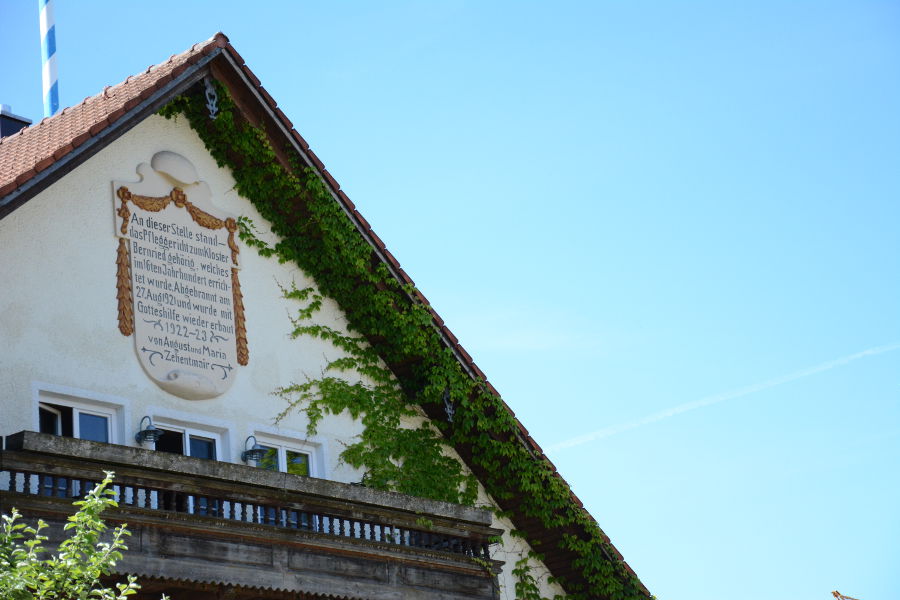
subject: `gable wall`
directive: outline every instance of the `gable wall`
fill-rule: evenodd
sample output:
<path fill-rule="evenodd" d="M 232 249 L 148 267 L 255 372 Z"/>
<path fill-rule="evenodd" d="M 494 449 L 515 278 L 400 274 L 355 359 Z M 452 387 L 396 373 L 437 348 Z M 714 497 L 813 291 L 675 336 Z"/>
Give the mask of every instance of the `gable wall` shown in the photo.
<path fill-rule="evenodd" d="M 304 440 L 307 420 L 294 412 L 276 427 L 272 418 L 284 408 L 283 401 L 271 395 L 275 388 L 303 380 L 304 372 L 316 377 L 339 352 L 328 344 L 308 338 L 290 340 L 291 326 L 290 316 L 299 306 L 280 297 L 279 285 L 305 288 L 315 283 L 299 269 L 260 257 L 255 251 L 242 245 L 240 279 L 245 308 L 250 364 L 239 367 L 233 386 L 221 396 L 207 400 L 184 400 L 161 390 L 144 372 L 136 355 L 134 335 L 126 337 L 118 331 L 117 316 L 114 214 L 111 181 L 137 181 L 135 168 L 161 150 L 176 152 L 191 161 L 211 189 L 214 204 L 226 212 L 250 217 L 263 232 L 267 226 L 249 203 L 237 195 L 230 172 L 218 167 L 184 119 L 172 120 L 151 116 L 0 222 L 0 342 L 4 347 L 0 364 L 0 436 L 37 428 L 37 397 L 85 398 L 95 403 L 120 405 L 121 424 L 115 442 L 135 446 L 134 435 L 144 414 L 179 424 L 195 424 L 221 435 L 220 460 L 238 463 L 247 435 L 265 433 Z M 344 444 L 360 431 L 360 425 L 346 415 L 325 417 L 311 443 L 315 452 L 314 474 L 342 482 L 359 482 L 362 473 L 338 461 Z M 510 572 L 525 544 L 509 538 L 495 557 L 507 561 L 501 580 L 503 598 L 514 598 L 514 583 Z M 337 305 L 327 299 L 315 321 L 344 331 L 346 321 Z M 542 565 L 535 564 L 535 575 L 544 580 L 547 574 Z M 556 586 L 545 586 L 546 597 L 562 591 Z M 500 519 L 495 525 L 509 531 L 512 524 Z M 480 502 L 490 502 L 482 489 Z"/>

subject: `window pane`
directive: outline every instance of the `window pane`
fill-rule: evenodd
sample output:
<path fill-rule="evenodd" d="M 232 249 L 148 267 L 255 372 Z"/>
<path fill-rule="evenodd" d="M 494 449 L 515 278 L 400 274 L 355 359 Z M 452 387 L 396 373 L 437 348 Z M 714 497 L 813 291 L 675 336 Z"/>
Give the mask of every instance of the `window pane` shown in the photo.
<path fill-rule="evenodd" d="M 287 458 L 287 472 L 293 474 L 307 476 L 309 475 L 309 455 L 304 453 L 294 452 L 289 450 L 286 452 Z"/>
<path fill-rule="evenodd" d="M 41 433 L 48 433 L 70 437 L 74 437 L 73 428 L 73 411 L 72 407 L 47 403 L 39 403 L 39 424 Z"/>
<path fill-rule="evenodd" d="M 162 436 L 156 442 L 155 447 L 157 451 L 167 452 L 182 455 L 184 454 L 184 447 L 183 434 L 180 432 L 166 430 L 162 430 L 163 432 Z"/>
<path fill-rule="evenodd" d="M 101 416 L 85 413 L 79 413 L 79 436 L 81 439 L 107 443 L 109 442 L 108 418 Z"/>
<path fill-rule="evenodd" d="M 279 471 L 278 458 L 278 453 L 276 448 L 260 445 L 261 447 L 266 449 L 266 455 L 258 462 L 257 467 L 275 471 Z"/>
<path fill-rule="evenodd" d="M 190 456 L 198 458 L 213 460 L 216 460 L 215 447 L 215 441 L 212 439 L 195 436 L 190 436 Z"/>
<path fill-rule="evenodd" d="M 74 437 L 74 429 L 73 410 L 71 407 L 58 405 L 51 405 L 51 408 L 57 409 L 61 414 L 61 435 L 65 437 Z"/>
<path fill-rule="evenodd" d="M 39 407 L 39 431 L 42 433 L 47 433 L 61 436 L 60 415 L 43 407 Z"/>

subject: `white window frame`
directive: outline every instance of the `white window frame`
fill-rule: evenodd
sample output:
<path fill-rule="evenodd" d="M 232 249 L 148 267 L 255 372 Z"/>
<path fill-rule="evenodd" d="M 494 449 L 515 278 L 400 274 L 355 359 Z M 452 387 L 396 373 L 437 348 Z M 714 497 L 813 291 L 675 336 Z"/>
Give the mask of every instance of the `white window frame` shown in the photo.
<path fill-rule="evenodd" d="M 306 449 L 269 441 L 268 440 L 257 437 L 257 442 L 262 446 L 275 449 L 277 456 L 277 464 L 279 472 L 287 472 L 287 452 L 290 451 L 307 456 L 308 476 L 313 476 L 314 464 L 314 453 Z"/>
<path fill-rule="evenodd" d="M 260 445 L 277 449 L 278 454 L 279 472 L 286 472 L 286 451 L 292 451 L 308 455 L 309 477 L 326 478 L 324 454 L 324 445 L 318 437 L 306 437 L 296 432 L 280 430 L 279 429 L 258 427 L 252 433 Z"/>
<path fill-rule="evenodd" d="M 231 463 L 231 432 L 235 431 L 234 423 L 200 414 L 181 411 L 159 406 L 147 406 L 144 413 L 152 418 L 153 424 L 161 429 L 172 430 L 214 439 L 216 444 L 216 462 Z M 185 449 L 185 456 L 191 456 L 186 452 L 189 448 L 189 441 L 186 435 L 184 439 Z M 144 447 L 155 449 L 155 445 L 148 445 Z"/>
<path fill-rule="evenodd" d="M 223 454 L 223 450 L 222 436 L 217 432 L 179 424 L 170 423 L 163 419 L 158 421 L 154 418 L 154 425 L 160 429 L 170 431 L 178 432 L 182 434 L 183 446 L 182 456 L 191 457 L 190 450 L 190 436 L 212 439 L 214 443 L 215 458 L 213 460 L 219 462 Z"/>
<path fill-rule="evenodd" d="M 57 416 L 57 423 L 56 432 L 52 433 L 55 435 L 62 436 L 62 420 L 63 416 L 61 411 L 54 406 L 44 402 L 39 402 L 38 405 L 39 421 L 36 430 L 39 431 L 40 425 L 40 411 L 42 408 L 47 411 L 53 413 Z M 73 433 L 74 431 L 74 422 L 73 424 Z"/>
<path fill-rule="evenodd" d="M 64 406 L 72 409 L 72 429 L 74 438 L 80 439 L 80 421 L 79 417 L 81 413 L 105 417 L 107 421 L 107 431 L 108 443 L 117 444 L 124 438 L 124 423 L 127 416 L 127 407 L 128 401 L 125 399 L 61 385 L 33 382 L 32 389 L 34 399 L 33 422 L 35 431 L 40 431 L 40 409 L 43 404 L 45 409 L 57 412 L 52 405 Z"/>

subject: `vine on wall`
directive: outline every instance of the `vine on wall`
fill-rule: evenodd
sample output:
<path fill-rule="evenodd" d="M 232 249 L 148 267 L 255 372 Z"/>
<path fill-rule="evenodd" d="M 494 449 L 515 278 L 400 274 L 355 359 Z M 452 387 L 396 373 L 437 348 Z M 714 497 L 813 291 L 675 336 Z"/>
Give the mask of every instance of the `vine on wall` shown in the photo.
<path fill-rule="evenodd" d="M 266 132 L 242 119 L 225 87 L 217 83 L 220 113 L 211 121 L 201 94 L 184 94 L 160 110 L 167 119 L 183 114 L 221 167 L 229 168 L 236 182 L 236 191 L 253 204 L 280 240 L 271 248 L 255 237 L 248 221 L 242 221 L 242 239 L 264 255 L 295 264 L 314 279 L 320 293 L 336 301 L 347 317 L 349 336 L 310 321 L 322 298 L 311 290 L 285 289 L 285 295 L 306 303 L 295 323 L 294 335 L 311 335 L 327 340 L 345 351 L 346 357 L 332 362 L 323 377 L 290 386 L 278 391 L 296 407 L 307 411 L 313 429 L 325 414 L 347 410 L 365 425 L 359 440 L 347 448 L 342 459 L 364 470 L 367 485 L 434 499 L 470 504 L 475 500 L 476 481 L 441 450 L 445 446 L 466 449 L 466 456 L 488 493 L 502 502 L 515 497 L 525 518 L 538 519 L 544 528 L 564 530 L 559 546 L 579 556 L 572 564 L 587 584 L 559 578 L 571 598 L 645 599 L 649 597 L 584 509 L 575 504 L 568 487 L 543 457 L 535 456 L 519 441 L 517 423 L 500 399 L 463 371 L 432 325 L 432 317 L 424 306 L 410 299 L 414 289 L 398 282 L 349 220 L 315 171 L 303 165 L 292 147 L 279 148 L 283 156 L 293 157 L 290 169 L 282 166 Z M 415 429 L 396 428 L 403 417 L 417 415 L 416 406 L 443 405 L 446 398 L 455 408 L 453 423 L 430 421 Z M 524 561 L 516 566 L 521 598 L 536 598 L 536 588 Z M 363 374 L 368 383 L 352 382 L 346 372 Z M 522 536 L 541 552 L 552 553 L 556 548 L 538 548 L 539 541 Z"/>
<path fill-rule="evenodd" d="M 308 435 L 314 435 L 318 425 L 326 414 L 339 414 L 346 410 L 354 419 L 360 419 L 364 427 L 357 441 L 347 445 L 341 455 L 342 460 L 354 467 L 364 469 L 363 484 L 374 488 L 469 505 L 474 504 L 477 494 L 477 481 L 474 475 L 465 473 L 460 462 L 445 453 L 446 440 L 427 418 L 419 427 L 412 429 L 403 427 L 403 419 L 419 417 L 421 413 L 408 402 L 394 375 L 382 362 L 379 356 L 363 337 L 345 334 L 328 326 L 314 323 L 313 316 L 321 306 L 322 297 L 311 288 L 301 289 L 293 288 L 282 290 L 284 297 L 306 303 L 293 321 L 292 337 L 309 336 L 325 340 L 343 351 L 345 355 L 328 363 L 322 376 L 276 390 L 276 394 L 287 400 L 287 407 L 276 419 L 281 419 L 294 410 L 304 412 L 308 418 Z M 345 374 L 358 379 L 352 382 Z"/>

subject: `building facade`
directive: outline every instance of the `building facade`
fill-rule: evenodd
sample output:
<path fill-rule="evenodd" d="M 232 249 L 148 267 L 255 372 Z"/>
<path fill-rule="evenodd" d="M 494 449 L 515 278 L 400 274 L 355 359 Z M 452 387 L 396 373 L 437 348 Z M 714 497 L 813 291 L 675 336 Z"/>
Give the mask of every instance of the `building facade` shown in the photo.
<path fill-rule="evenodd" d="M 323 373 L 348 352 L 322 336 L 293 336 L 300 304 L 284 290 L 321 290 L 315 278 L 297 264 L 266 257 L 239 235 L 252 222 L 259 240 L 272 247 L 282 241 L 265 210 L 247 198 L 237 168 L 252 161 L 234 147 L 224 159 L 203 138 L 195 117 L 158 113 L 185 95 L 203 98 L 210 122 L 231 113 L 264 132 L 282 168 L 309 169 L 370 251 L 373 265 L 398 281 L 411 302 L 426 306 L 432 322 L 422 325 L 446 347 L 467 377 L 483 382 L 482 374 L 275 104 L 222 34 L 52 117 L 0 140 L 0 336 L 5 349 L 0 365 L 0 434 L 4 440 L 0 470 L 0 500 L 4 512 L 14 505 L 27 515 L 60 525 L 72 502 L 108 470 L 115 471 L 119 508 L 108 516 L 114 522 L 127 522 L 134 533 L 119 570 L 140 576 L 143 597 L 242 598 L 516 598 L 523 568 L 542 596 L 549 598 L 579 589 L 587 597 L 649 597 L 617 553 L 605 556 L 623 582 L 621 589 L 598 594 L 575 563 L 578 555 L 559 542 L 565 534 L 587 536 L 572 526 L 556 531 L 527 511 L 513 483 L 502 501 L 468 448 L 448 444 L 443 452 L 481 480 L 473 507 L 367 487 L 365 471 L 340 457 L 365 430 L 364 422 L 347 411 L 325 415 L 311 434 L 308 413 L 286 409 L 285 399 L 274 392 Z M 340 302 L 325 294 L 313 322 L 341 336 L 357 335 L 358 329 Z M 417 429 L 430 422 L 453 428 L 454 401 L 415 408 L 400 421 L 399 429 Z M 493 436 L 523 448 L 542 466 L 547 460 L 517 421 L 521 432 Z M 383 364 L 410 388 L 403 362 L 385 350 Z M 351 369 L 339 375 L 349 385 L 374 386 L 367 375 Z M 373 348 L 380 349 L 378 336 L 363 332 Z M 285 212 L 306 219 L 299 203 Z"/>

